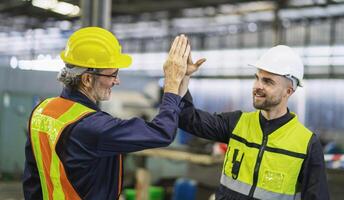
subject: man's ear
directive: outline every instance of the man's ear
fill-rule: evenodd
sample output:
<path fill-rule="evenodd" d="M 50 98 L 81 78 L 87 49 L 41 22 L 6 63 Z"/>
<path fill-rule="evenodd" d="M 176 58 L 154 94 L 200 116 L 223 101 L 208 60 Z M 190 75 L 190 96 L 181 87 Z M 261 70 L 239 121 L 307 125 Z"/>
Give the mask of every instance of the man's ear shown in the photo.
<path fill-rule="evenodd" d="M 287 91 L 288 96 L 291 96 L 295 91 L 294 92 L 293 88 L 289 87 L 288 86 Z"/>
<path fill-rule="evenodd" d="M 295 91 L 293 89 L 293 82 L 290 80 L 286 78 L 284 79 L 285 81 L 285 86 L 287 89 L 287 91 L 286 91 L 289 98 Z"/>
<path fill-rule="evenodd" d="M 84 73 L 83 75 L 82 73 L 81 80 L 82 84 L 86 87 L 88 87 L 86 88 L 92 87 L 93 80 L 92 75 L 88 73 Z"/>

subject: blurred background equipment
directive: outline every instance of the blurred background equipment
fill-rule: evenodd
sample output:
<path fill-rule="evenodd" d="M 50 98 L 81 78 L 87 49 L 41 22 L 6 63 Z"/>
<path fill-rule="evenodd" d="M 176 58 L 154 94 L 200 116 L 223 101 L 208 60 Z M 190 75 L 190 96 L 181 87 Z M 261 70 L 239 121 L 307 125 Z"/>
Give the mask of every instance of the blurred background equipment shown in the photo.
<path fill-rule="evenodd" d="M 305 66 L 305 74 L 304 87 L 298 89 L 291 99 L 289 107 L 297 113 L 301 121 L 319 136 L 324 146 L 325 158 L 328 169 L 328 177 L 332 199 L 342 199 L 344 195 L 342 188 L 344 181 L 344 122 L 344 97 L 341 92 L 344 84 L 344 0 L 266 0 L 260 1 L 240 0 L 93 0 L 0 0 L 0 199 L 22 199 L 20 180 L 24 165 L 24 148 L 27 131 L 27 121 L 34 106 L 46 97 L 59 95 L 61 87 L 56 80 L 57 72 L 64 66 L 59 54 L 71 33 L 83 26 L 98 26 L 106 28 L 115 34 L 122 45 L 122 52 L 133 56 L 132 68 L 120 70 L 121 85 L 113 89 L 112 101 L 102 104 L 103 109 L 115 116 L 126 118 L 138 116 L 150 121 L 155 113 L 162 94 L 162 65 L 173 37 L 180 33 L 186 34 L 189 38 L 192 46 L 194 59 L 204 57 L 208 60 L 196 74 L 189 87 L 193 95 L 196 107 L 212 112 L 240 110 L 252 111 L 251 91 L 254 69 L 246 64 L 252 63 L 267 49 L 277 44 L 284 44 L 292 47 L 301 55 Z M 151 174 L 147 193 L 150 199 L 172 199 L 187 194 L 198 200 L 210 199 L 218 183 L 222 166 L 222 157 L 226 147 L 208 141 L 204 142 L 180 130 L 175 141 L 168 149 L 144 152 L 126 156 L 126 167 L 123 198 L 135 198 L 136 170 L 143 167 Z M 183 184 L 178 177 L 183 177 Z"/>

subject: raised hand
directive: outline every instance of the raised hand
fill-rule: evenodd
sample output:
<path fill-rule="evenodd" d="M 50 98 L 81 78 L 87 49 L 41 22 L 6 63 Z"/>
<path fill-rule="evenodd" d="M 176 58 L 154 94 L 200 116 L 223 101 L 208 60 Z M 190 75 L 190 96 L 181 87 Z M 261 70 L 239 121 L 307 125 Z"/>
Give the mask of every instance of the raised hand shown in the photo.
<path fill-rule="evenodd" d="M 195 62 L 197 63 L 193 63 L 191 55 L 191 52 L 190 52 L 187 63 L 187 69 L 186 74 L 187 76 L 191 76 L 194 72 L 198 70 L 198 68 L 207 60 L 204 58 L 200 59 L 197 61 Z"/>
<path fill-rule="evenodd" d="M 176 94 L 178 94 L 178 92 L 180 84 L 186 73 L 187 67 L 187 63 L 190 52 L 190 46 L 187 39 L 184 35 L 181 35 L 176 37 L 173 43 L 169 52 L 168 57 L 164 64 L 164 69 L 165 81 L 164 92 L 168 92 Z"/>
<path fill-rule="evenodd" d="M 190 77 L 193 73 L 199 69 L 199 67 L 207 60 L 204 58 L 200 59 L 195 63 L 193 63 L 191 55 L 191 52 L 190 52 L 187 63 L 187 70 L 185 75 L 180 85 L 178 94 L 183 97 L 186 93 L 187 92 L 189 83 Z"/>

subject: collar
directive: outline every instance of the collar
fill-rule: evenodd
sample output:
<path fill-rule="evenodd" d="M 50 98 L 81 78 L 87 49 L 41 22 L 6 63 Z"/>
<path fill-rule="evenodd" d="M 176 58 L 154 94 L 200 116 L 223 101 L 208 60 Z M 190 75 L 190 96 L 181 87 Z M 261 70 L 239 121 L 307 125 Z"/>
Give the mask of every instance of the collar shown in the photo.
<path fill-rule="evenodd" d="M 267 124 L 281 126 L 285 124 L 293 118 L 295 116 L 291 113 L 290 112 L 288 108 L 287 109 L 287 113 L 284 115 L 278 118 L 274 119 L 268 120 L 263 116 L 261 110 L 259 113 L 259 120 L 262 125 L 269 125 Z"/>
<path fill-rule="evenodd" d="M 82 104 L 88 107 L 97 111 L 100 111 L 100 108 L 92 101 L 86 96 L 84 94 L 77 90 L 73 90 L 69 88 L 65 87 L 64 87 L 60 95 L 60 97 L 71 100 L 78 103 Z"/>

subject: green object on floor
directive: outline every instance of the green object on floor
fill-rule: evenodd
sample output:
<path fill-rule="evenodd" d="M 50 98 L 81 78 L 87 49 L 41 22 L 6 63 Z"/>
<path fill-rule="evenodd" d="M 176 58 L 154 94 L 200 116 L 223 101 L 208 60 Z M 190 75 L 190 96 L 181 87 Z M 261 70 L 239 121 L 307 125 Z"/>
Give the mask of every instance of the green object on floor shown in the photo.
<path fill-rule="evenodd" d="M 164 191 L 163 187 L 161 187 L 151 186 L 149 189 L 149 200 L 164 200 Z"/>
<path fill-rule="evenodd" d="M 125 189 L 124 192 L 125 200 L 135 200 L 136 191 L 133 189 Z"/>
<path fill-rule="evenodd" d="M 164 191 L 163 187 L 151 186 L 149 189 L 149 200 L 164 200 Z M 136 193 L 135 189 L 125 189 L 124 192 L 125 200 L 135 200 Z"/>

